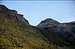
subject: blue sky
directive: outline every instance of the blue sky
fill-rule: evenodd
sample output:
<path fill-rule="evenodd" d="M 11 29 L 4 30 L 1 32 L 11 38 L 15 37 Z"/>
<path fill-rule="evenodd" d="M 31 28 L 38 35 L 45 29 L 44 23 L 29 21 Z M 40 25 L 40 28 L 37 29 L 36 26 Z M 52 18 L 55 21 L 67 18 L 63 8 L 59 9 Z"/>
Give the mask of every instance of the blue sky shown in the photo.
<path fill-rule="evenodd" d="M 75 21 L 75 1 L 4 1 L 0 4 L 3 4 L 7 6 L 8 8 L 13 9 L 18 11 L 18 13 L 20 13 L 24 15 L 24 17 L 28 20 L 30 24 L 35 26 L 36 25 L 38 24 L 43 20 L 47 18 L 51 18 L 56 20 L 62 23 L 62 22 L 66 22 Z"/>

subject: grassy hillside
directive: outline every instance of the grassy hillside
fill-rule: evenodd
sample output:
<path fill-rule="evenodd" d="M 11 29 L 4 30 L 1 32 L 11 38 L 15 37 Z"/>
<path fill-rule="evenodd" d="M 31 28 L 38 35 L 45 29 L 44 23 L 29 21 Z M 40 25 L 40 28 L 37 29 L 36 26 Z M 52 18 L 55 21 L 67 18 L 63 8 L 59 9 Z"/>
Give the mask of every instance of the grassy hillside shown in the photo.
<path fill-rule="evenodd" d="M 44 28 L 47 30 L 41 30 L 41 28 L 36 27 L 38 26 L 34 27 L 36 26 L 31 26 L 28 22 L 23 16 L 23 15 L 17 13 L 17 11 L 9 9 L 5 6 L 4 5 L 0 5 L 0 49 L 73 49 L 71 48 L 75 49 L 75 46 L 70 47 L 66 47 L 64 44 L 62 47 L 58 46 L 63 44 L 64 43 L 61 43 L 65 41 L 61 39 L 63 38 L 59 38 L 62 36 L 58 36 L 56 32 L 51 32 L 51 29 L 55 29 L 55 27 L 53 28 L 47 29 L 49 28 Z M 51 41 L 49 41 L 50 38 Z M 52 42 L 53 41 L 55 42 Z"/>
<path fill-rule="evenodd" d="M 14 19 L 15 18 L 10 19 L 10 16 L 1 16 L 0 14 L 0 49 L 56 49 L 56 46 L 53 46 L 51 43 L 51 45 L 47 43 L 49 42 L 45 41 L 43 36 L 41 35 L 39 30 L 34 27 L 31 26 L 22 22 L 19 22 Z"/>

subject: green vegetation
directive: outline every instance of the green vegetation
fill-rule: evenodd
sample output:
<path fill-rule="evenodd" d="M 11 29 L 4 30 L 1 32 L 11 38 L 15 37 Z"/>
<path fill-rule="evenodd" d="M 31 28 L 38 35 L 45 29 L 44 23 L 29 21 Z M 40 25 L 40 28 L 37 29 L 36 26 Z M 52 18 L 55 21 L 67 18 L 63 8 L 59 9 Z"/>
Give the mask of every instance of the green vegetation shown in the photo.
<path fill-rule="evenodd" d="M 11 17 L 9 16 L 10 17 L 4 16 L 0 16 L 0 49 L 56 49 L 56 44 L 55 47 L 52 43 L 51 45 L 49 44 L 48 43 L 45 39 L 44 41 L 44 38 L 42 34 L 41 34 L 39 30 L 34 27 L 31 26 L 22 22 L 19 22 L 12 18 L 13 19 L 8 19 Z"/>
<path fill-rule="evenodd" d="M 70 43 L 64 40 L 63 36 L 60 35 L 62 34 L 58 34 L 62 31 L 58 32 L 57 33 L 57 28 L 59 31 L 61 28 L 62 27 L 58 28 L 57 27 L 57 25 L 60 23 L 56 21 L 51 19 L 47 19 L 47 20 L 42 22 L 44 23 L 39 27 L 40 26 L 36 27 L 38 26 L 34 27 L 36 26 L 31 26 L 26 19 L 24 19 L 23 15 L 17 13 L 17 11 L 9 9 L 5 6 L 4 5 L 0 5 L 0 49 L 75 49 L 75 47 L 74 42 L 75 44 L 74 40 L 72 43 L 70 40 Z M 49 24 L 50 21 L 49 29 L 47 26 L 48 26 L 47 23 Z M 72 32 L 75 32 L 74 29 L 72 29 Z M 44 26 L 46 28 L 40 28 Z M 71 42 L 71 46 L 69 46 L 68 45 L 70 45 Z M 67 45 L 68 46 L 64 45 L 67 44 Z M 72 24 L 74 24 L 73 22 Z M 71 27 L 73 28 L 75 27 Z"/>

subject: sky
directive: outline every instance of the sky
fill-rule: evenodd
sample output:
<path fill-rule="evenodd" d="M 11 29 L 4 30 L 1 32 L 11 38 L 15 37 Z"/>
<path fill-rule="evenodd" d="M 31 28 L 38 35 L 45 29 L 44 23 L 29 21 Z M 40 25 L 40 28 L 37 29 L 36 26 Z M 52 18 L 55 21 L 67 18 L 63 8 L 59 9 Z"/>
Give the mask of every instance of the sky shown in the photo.
<path fill-rule="evenodd" d="M 46 19 L 47 18 L 51 18 L 58 21 L 59 22 L 63 23 L 64 22 L 68 22 L 75 21 L 75 1 L 4 1 L 1 3 L 0 4 L 4 4 L 5 5 L 10 9 L 12 9 L 18 11 L 19 14 L 23 14 L 25 18 L 29 21 L 30 24 L 34 26 L 38 25 L 41 21 Z"/>

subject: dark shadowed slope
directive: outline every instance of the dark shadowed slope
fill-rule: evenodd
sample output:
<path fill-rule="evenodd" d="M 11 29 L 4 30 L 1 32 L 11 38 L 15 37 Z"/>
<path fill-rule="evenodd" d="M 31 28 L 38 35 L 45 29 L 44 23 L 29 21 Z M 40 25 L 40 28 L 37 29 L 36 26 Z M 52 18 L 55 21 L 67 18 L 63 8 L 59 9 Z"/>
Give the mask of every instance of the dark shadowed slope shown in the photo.
<path fill-rule="evenodd" d="M 75 22 L 65 23 L 60 23 L 55 20 L 49 18 L 41 22 L 40 23 L 37 27 L 41 30 L 43 35 L 49 40 L 47 41 L 53 42 L 55 44 L 56 42 L 56 44 L 61 46 L 65 46 L 65 45 L 69 47 L 70 46 L 74 46 L 75 48 Z"/>

